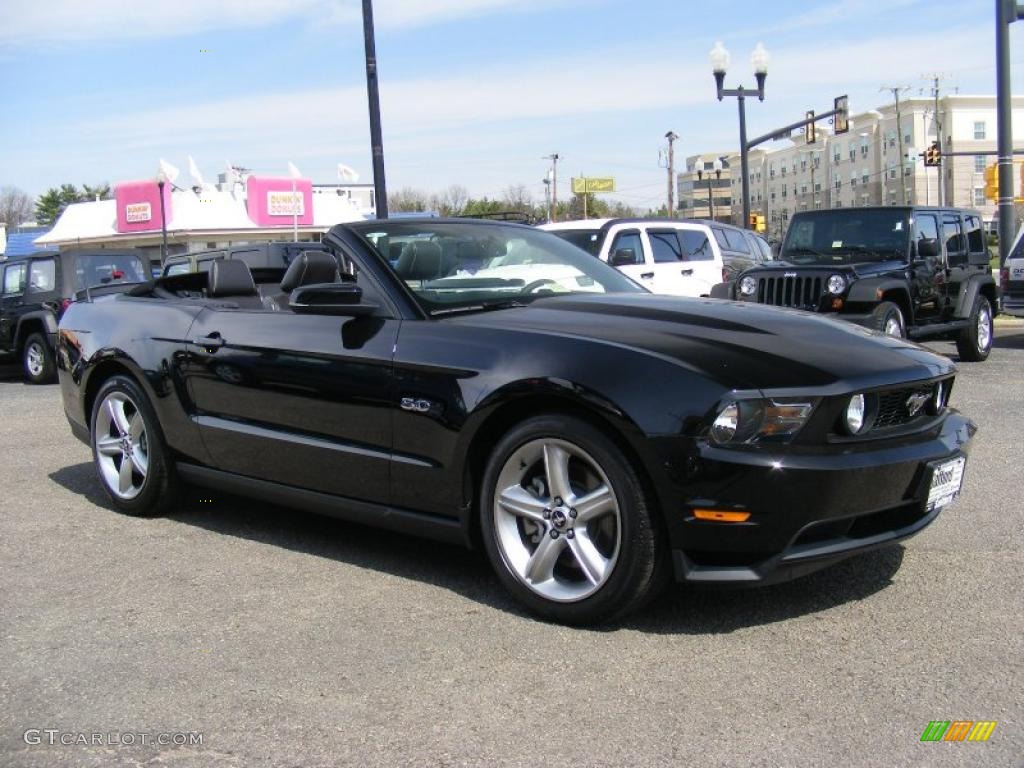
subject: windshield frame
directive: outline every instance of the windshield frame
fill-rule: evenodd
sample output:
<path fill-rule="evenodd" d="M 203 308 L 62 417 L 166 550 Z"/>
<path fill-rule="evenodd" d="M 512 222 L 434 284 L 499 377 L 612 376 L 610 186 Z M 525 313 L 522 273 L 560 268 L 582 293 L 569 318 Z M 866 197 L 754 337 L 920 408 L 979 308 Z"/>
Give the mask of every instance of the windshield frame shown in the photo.
<path fill-rule="evenodd" d="M 797 266 L 828 266 L 833 267 L 856 264 L 896 261 L 909 264 L 913 225 L 913 209 L 900 207 L 880 207 L 876 208 L 840 208 L 816 211 L 800 212 L 791 219 L 777 257 L 778 261 Z M 836 239 L 836 229 L 842 226 L 849 226 L 850 219 L 868 217 L 893 226 L 890 234 L 901 231 L 902 242 L 895 247 L 891 245 L 877 247 L 870 243 L 859 242 L 844 244 L 844 239 Z M 823 224 L 827 228 L 831 220 L 831 235 L 822 240 L 816 229 L 809 242 L 794 243 L 800 235 L 800 223 L 813 220 L 815 228 Z"/>
<path fill-rule="evenodd" d="M 588 293 L 648 293 L 646 289 L 621 272 L 551 232 L 519 224 L 497 221 L 434 218 L 404 218 L 384 220 L 376 219 L 342 225 L 359 239 L 374 262 L 374 266 L 386 272 L 391 282 L 408 297 L 424 317 L 435 318 L 501 308 L 525 306 L 540 298 Z M 523 288 L 522 279 L 506 278 L 480 278 L 481 281 L 503 279 L 506 284 L 472 285 L 473 275 L 446 275 L 433 280 L 436 284 L 455 277 L 468 283 L 465 287 L 455 284 L 435 286 L 434 290 L 464 290 L 465 300 L 436 301 L 422 293 L 417 285 L 410 285 L 378 248 L 373 235 L 384 232 L 389 238 L 413 238 L 417 233 L 454 236 L 474 234 L 508 242 L 523 240 L 528 247 L 559 257 L 551 266 L 573 269 L 580 274 L 573 278 L 590 277 L 602 290 L 564 290 L 524 294 L 514 288 Z M 530 262 L 519 264 L 513 262 L 508 264 L 486 265 L 482 270 L 546 263 Z M 487 257 L 501 259 L 502 254 Z M 495 294 L 485 295 L 492 288 Z"/>

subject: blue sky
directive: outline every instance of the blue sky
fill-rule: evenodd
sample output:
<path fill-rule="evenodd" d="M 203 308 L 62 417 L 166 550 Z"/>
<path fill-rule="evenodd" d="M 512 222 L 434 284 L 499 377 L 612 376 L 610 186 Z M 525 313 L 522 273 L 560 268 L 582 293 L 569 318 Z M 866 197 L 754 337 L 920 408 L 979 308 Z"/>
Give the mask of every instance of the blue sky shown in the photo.
<path fill-rule="evenodd" d="M 883 84 L 927 88 L 922 74 L 937 71 L 946 75 L 944 86 L 965 93 L 994 93 L 994 21 L 992 0 L 863 0 L 736 2 L 569 0 L 378 0 L 375 4 L 388 186 L 438 191 L 457 182 L 476 196 L 498 194 L 509 185 L 525 184 L 539 201 L 543 195 L 544 155 L 560 152 L 560 195 L 568 194 L 568 178 L 579 173 L 616 176 L 620 199 L 639 207 L 656 206 L 664 200 L 665 174 L 657 160 L 668 129 L 680 134 L 676 156 L 735 148 L 738 140 L 735 101 L 717 102 L 706 53 L 720 39 L 733 54 L 726 86 L 754 85 L 748 55 L 759 40 L 771 53 L 766 102 L 747 102 L 751 136 L 799 119 L 806 109 L 827 110 L 836 94 L 848 93 L 854 113 L 884 103 Z M 371 180 L 360 0 L 3 0 L 0 53 L 3 118 L 0 122 L 0 186 L 14 185 L 34 195 L 62 182 L 91 183 L 152 176 L 161 157 L 185 170 L 189 153 L 209 180 L 230 161 L 261 173 L 286 175 L 289 160 L 316 182 L 334 182 L 339 161 Z M 1023 22 L 1013 28 L 1014 72 L 1024 78 Z"/>

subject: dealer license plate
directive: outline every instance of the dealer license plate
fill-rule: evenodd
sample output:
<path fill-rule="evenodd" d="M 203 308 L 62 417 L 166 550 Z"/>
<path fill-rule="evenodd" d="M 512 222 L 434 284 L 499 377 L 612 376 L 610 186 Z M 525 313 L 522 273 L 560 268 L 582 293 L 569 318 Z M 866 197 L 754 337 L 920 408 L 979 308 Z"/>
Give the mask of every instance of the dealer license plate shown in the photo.
<path fill-rule="evenodd" d="M 933 469 L 932 479 L 925 510 L 929 512 L 944 507 L 956 499 L 961 491 L 966 461 L 966 457 L 960 457 L 935 465 Z"/>

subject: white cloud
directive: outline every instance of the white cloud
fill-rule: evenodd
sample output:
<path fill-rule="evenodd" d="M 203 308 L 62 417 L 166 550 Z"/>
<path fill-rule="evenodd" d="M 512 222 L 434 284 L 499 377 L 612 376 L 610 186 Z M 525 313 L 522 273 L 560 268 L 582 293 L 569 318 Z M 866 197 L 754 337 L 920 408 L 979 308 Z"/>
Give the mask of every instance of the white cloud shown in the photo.
<path fill-rule="evenodd" d="M 361 3 L 357 0 L 17 0 L 5 7 L 0 32 L 0 46 L 27 45 L 35 43 L 72 43 L 90 41 L 161 39 L 225 29 L 266 26 L 296 20 L 317 25 L 358 22 L 361 18 Z M 584 0 L 377 0 L 374 5 L 375 24 L 382 28 L 419 26 L 447 22 L 462 18 L 504 12 L 526 12 Z"/>

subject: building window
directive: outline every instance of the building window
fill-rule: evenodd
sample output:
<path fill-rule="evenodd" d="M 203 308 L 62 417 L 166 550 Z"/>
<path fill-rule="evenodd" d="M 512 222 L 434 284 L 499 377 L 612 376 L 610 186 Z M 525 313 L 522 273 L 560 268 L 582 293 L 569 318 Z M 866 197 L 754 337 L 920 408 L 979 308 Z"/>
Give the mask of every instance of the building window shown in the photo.
<path fill-rule="evenodd" d="M 842 186 L 842 182 L 840 178 L 837 177 L 835 180 L 835 188 L 837 191 L 841 190 Z"/>
<path fill-rule="evenodd" d="M 976 121 L 973 126 L 974 140 L 986 140 L 986 123 L 983 121 Z"/>
<path fill-rule="evenodd" d="M 974 157 L 974 171 L 978 173 L 984 173 L 987 165 L 987 157 L 982 155 L 978 155 Z"/>
<path fill-rule="evenodd" d="M 981 186 L 973 187 L 973 205 L 976 207 L 984 206 L 988 202 L 985 196 L 985 187 Z"/>

